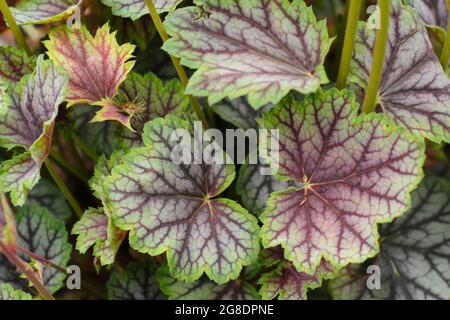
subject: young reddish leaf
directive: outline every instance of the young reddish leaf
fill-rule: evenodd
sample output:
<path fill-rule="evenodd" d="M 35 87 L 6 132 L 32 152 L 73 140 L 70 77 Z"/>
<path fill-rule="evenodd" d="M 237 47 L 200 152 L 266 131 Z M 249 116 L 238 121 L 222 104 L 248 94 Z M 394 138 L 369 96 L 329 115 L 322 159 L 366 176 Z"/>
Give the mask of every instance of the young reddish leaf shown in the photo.
<path fill-rule="evenodd" d="M 13 83 L 17 82 L 25 75 L 33 72 L 34 68 L 36 64 L 36 57 L 28 57 L 26 52 L 10 46 L 0 46 L 0 79 L 7 83 Z"/>
<path fill-rule="evenodd" d="M 415 10 L 408 6 L 403 6 L 399 0 L 394 0 L 392 6 L 389 39 L 381 84 L 378 95 L 378 100 L 384 113 L 395 123 L 406 128 L 414 134 L 423 136 L 435 142 L 450 141 L 450 82 L 433 50 L 425 27 Z M 361 23 L 358 28 L 357 37 L 352 64 L 350 70 L 349 80 L 365 88 L 368 81 L 372 62 L 372 54 L 375 38 L 375 30 L 370 30 L 365 23 Z"/>
<path fill-rule="evenodd" d="M 132 57 L 134 46 L 130 44 L 126 44 L 119 46 L 115 38 L 115 32 L 110 33 L 109 25 L 106 24 L 98 30 L 94 38 L 84 25 L 79 29 L 70 29 L 65 26 L 50 32 L 49 36 L 49 40 L 43 42 L 48 50 L 47 54 L 55 63 L 63 68 L 68 72 L 70 76 L 67 101 L 71 105 L 79 103 L 95 103 L 99 102 L 103 99 L 113 98 L 117 93 L 119 86 L 124 80 L 134 65 L 134 61 L 129 61 Z"/>
<path fill-rule="evenodd" d="M 314 92 L 324 83 L 328 82 L 323 63 L 332 41 L 328 35 L 325 21 L 317 22 L 312 10 L 301 0 L 275 0 L 271 1 L 259 0 L 248 2 L 237 1 L 196 0 L 201 7 L 190 7 L 178 9 L 166 18 L 165 23 L 167 31 L 173 38 L 165 42 L 164 49 L 171 54 L 181 58 L 181 62 L 188 67 L 198 69 L 190 80 L 186 93 L 198 96 L 208 96 L 211 105 L 226 97 L 232 99 L 248 94 L 249 103 L 257 109 L 270 102 L 277 103 L 292 89 L 305 94 Z"/>
<path fill-rule="evenodd" d="M 82 1 L 80 0 L 22 0 L 18 6 L 11 8 L 11 11 L 18 25 L 33 24 L 48 24 L 58 22 L 66 19 L 73 15 L 80 6 Z"/>
<path fill-rule="evenodd" d="M 0 283 L 0 301 L 4 301 L 11 300 L 15 301 L 20 300 L 32 300 L 32 296 L 25 292 L 20 290 L 15 290 L 10 284 L 4 283 Z"/>
<path fill-rule="evenodd" d="M 330 278 L 335 276 L 335 271 L 329 263 L 322 261 L 313 275 L 310 275 L 302 272 L 298 272 L 289 262 L 283 262 L 278 265 L 275 270 L 262 275 L 258 283 L 261 285 L 260 293 L 263 299 L 271 300 L 277 298 L 280 300 L 306 300 L 308 290 L 317 288 L 321 286 L 323 279 Z"/>
<path fill-rule="evenodd" d="M 8 91 L 11 104 L 0 106 L 0 145 L 7 148 L 21 147 L 26 149 L 23 153 L 14 157 L 10 160 L 3 162 L 0 168 L 0 186 L 3 191 L 10 192 L 13 203 L 18 206 L 23 205 L 29 192 L 38 183 L 40 169 L 48 155 L 50 149 L 54 124 L 59 104 L 64 100 L 68 78 L 63 74 L 49 61 L 44 61 L 41 55 L 37 62 L 37 67 L 34 73 L 23 77 L 20 82 L 11 87 Z"/>
<path fill-rule="evenodd" d="M 276 173 L 283 180 L 292 180 L 303 186 L 273 193 L 268 202 L 267 208 L 261 216 L 264 225 L 261 231 L 264 247 L 272 247 L 281 244 L 285 250 L 285 257 L 294 263 L 297 270 L 312 275 L 323 258 L 338 269 L 350 263 L 364 261 L 378 252 L 376 223 L 388 222 L 403 213 L 410 204 L 409 192 L 415 188 L 422 178 L 422 167 L 424 160 L 424 143 L 416 141 L 405 131 L 387 127 L 383 117 L 375 114 L 357 116 L 358 107 L 351 92 L 333 90 L 308 97 L 301 103 L 293 98 L 286 99 L 276 108 L 265 114 L 261 124 L 264 129 L 279 129 L 279 150 L 268 145 L 264 135 L 260 145 L 272 157 L 267 159 L 274 168 L 280 168 Z"/>
<path fill-rule="evenodd" d="M 149 14 L 149 12 L 145 2 L 145 0 L 101 0 L 103 4 L 111 7 L 113 14 L 119 16 L 136 20 L 145 15 Z M 169 12 L 173 11 L 182 0 L 152 0 L 158 13 L 162 13 Z"/>
<path fill-rule="evenodd" d="M 53 218 L 46 208 L 31 206 L 25 206 L 16 212 L 18 240 L 18 245 L 39 256 L 44 258 L 61 267 L 66 267 L 71 255 L 71 246 L 68 242 L 68 235 L 65 229 L 64 223 Z M 15 267 L 5 257 L 0 254 L 0 283 L 10 283 L 14 288 L 23 290 L 29 292 L 28 282 L 21 278 Z M 63 286 L 66 274 L 45 265 L 42 274 L 44 284 L 50 292 L 56 292 Z M 29 256 L 21 256 L 25 261 L 30 262 Z"/>
<path fill-rule="evenodd" d="M 146 260 L 129 264 L 126 268 L 124 272 L 114 272 L 106 284 L 108 292 L 108 298 L 111 300 L 166 300 L 165 296 L 162 294 L 160 289 L 156 280 L 156 275 L 158 267 L 155 263 L 149 260 Z"/>
<path fill-rule="evenodd" d="M 450 267 L 449 263 L 450 249 L 450 185 L 447 180 L 433 177 L 425 180 L 413 194 L 413 206 L 411 210 L 392 224 L 384 226 L 380 232 L 382 238 L 380 255 L 371 264 L 380 268 L 381 288 L 377 290 L 369 290 L 367 286 L 369 274 L 359 266 L 352 265 L 342 271 L 341 276 L 331 283 L 331 291 L 335 299 L 420 299 L 440 299 L 447 300 L 450 296 Z"/>
<path fill-rule="evenodd" d="M 253 285 L 246 281 L 240 279 L 231 281 L 225 284 L 219 285 L 211 281 L 205 276 L 194 282 L 190 283 L 178 281 L 171 277 L 168 269 L 162 266 L 157 273 L 157 279 L 161 289 L 166 296 L 171 300 L 259 300 L 260 297 Z"/>
<path fill-rule="evenodd" d="M 407 0 L 406 2 L 415 8 L 423 20 L 427 25 L 433 26 L 437 26 L 442 28 L 447 29 L 449 15 L 448 10 L 446 6 L 446 0 Z"/>
<path fill-rule="evenodd" d="M 150 122 L 145 126 L 143 138 L 145 147 L 133 149 L 122 159 L 124 163 L 114 168 L 112 176 L 105 180 L 104 189 L 108 208 L 112 215 L 114 224 L 125 230 L 130 230 L 129 242 L 133 248 L 141 252 L 156 255 L 166 252 L 171 272 L 178 280 L 195 281 L 205 272 L 213 280 L 221 284 L 238 277 L 242 267 L 255 261 L 259 250 L 258 227 L 256 219 L 236 203 L 227 199 L 216 199 L 233 181 L 235 174 L 233 165 L 175 164 L 172 159 L 172 149 L 180 143 L 171 138 L 174 130 L 180 129 L 192 134 L 193 130 L 188 122 L 169 114 L 166 118 L 159 118 Z M 214 141 L 214 149 L 219 148 Z"/>

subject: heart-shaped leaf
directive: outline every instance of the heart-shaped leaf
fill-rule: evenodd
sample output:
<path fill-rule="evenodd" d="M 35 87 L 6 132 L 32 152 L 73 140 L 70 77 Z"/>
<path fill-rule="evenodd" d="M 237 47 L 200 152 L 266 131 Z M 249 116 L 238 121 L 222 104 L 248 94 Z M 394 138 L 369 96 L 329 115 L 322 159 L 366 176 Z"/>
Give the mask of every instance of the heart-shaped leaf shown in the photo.
<path fill-rule="evenodd" d="M 211 105 L 228 96 L 230 100 L 247 94 L 250 105 L 257 109 L 269 103 L 278 103 L 291 89 L 305 94 L 314 92 L 324 83 L 328 82 L 323 63 L 332 41 L 328 35 L 325 21 L 317 22 L 312 10 L 301 0 L 275 0 L 271 1 L 259 0 L 248 2 L 237 1 L 196 0 L 201 7 L 190 7 L 178 9 L 166 18 L 165 25 L 167 31 L 173 38 L 166 42 L 163 48 L 171 54 L 181 58 L 181 62 L 188 67 L 198 69 L 190 80 L 186 93 L 198 96 L 208 96 Z"/>
<path fill-rule="evenodd" d="M 448 20 L 449 16 L 447 7 L 446 6 L 446 0 L 408 0 L 405 1 L 415 8 L 423 20 L 427 25 L 440 27 L 446 30 L 448 25 Z"/>
<path fill-rule="evenodd" d="M 149 260 L 134 263 L 130 263 L 126 268 L 124 272 L 117 272 L 113 273 L 107 283 L 108 297 L 111 300 L 166 300 L 165 296 L 161 292 L 159 286 L 156 280 L 156 274 L 158 267 L 155 263 Z"/>
<path fill-rule="evenodd" d="M 112 176 L 106 180 L 104 189 L 107 200 L 107 206 L 113 217 L 114 224 L 123 229 L 130 230 L 129 242 L 133 248 L 141 252 L 156 255 L 166 252 L 171 272 L 178 280 L 195 281 L 205 272 L 212 280 L 221 283 L 237 278 L 243 266 L 254 262 L 259 251 L 258 228 L 256 219 L 234 201 L 215 198 L 233 182 L 235 174 L 233 165 L 175 164 L 172 158 L 172 150 L 179 144 L 172 136 L 175 130 L 183 130 L 187 134 L 192 134 L 193 130 L 188 122 L 169 114 L 165 119 L 159 118 L 145 125 L 143 137 L 145 147 L 133 149 L 122 159 L 123 163 L 114 169 Z M 201 147 L 203 143 L 197 135 L 194 142 Z M 214 150 L 219 150 L 218 144 L 213 142 Z"/>
<path fill-rule="evenodd" d="M 393 0 L 392 5 L 389 39 L 381 83 L 378 95 L 378 101 L 387 117 L 397 124 L 406 128 L 414 134 L 423 136 L 435 142 L 450 141 L 450 82 L 433 50 L 425 27 L 415 10 L 408 6 L 403 6 L 399 0 Z M 365 88 L 368 81 L 372 63 L 372 54 L 375 38 L 375 31 L 368 28 L 365 23 L 361 23 L 358 28 L 353 60 L 350 69 L 349 80 Z"/>
<path fill-rule="evenodd" d="M 343 271 L 341 277 L 332 282 L 332 293 L 335 298 L 346 299 L 442 299 L 447 300 L 450 296 L 450 266 L 449 262 L 450 252 L 450 184 L 444 179 L 430 177 L 425 180 L 413 194 L 413 207 L 403 216 L 390 225 L 384 226 L 381 230 L 381 253 L 371 264 L 379 267 L 381 279 L 379 289 L 369 290 L 367 286 L 368 274 L 358 273 L 359 269 L 353 265 Z"/>
<path fill-rule="evenodd" d="M 0 46 L 0 79 L 7 83 L 13 83 L 17 82 L 25 75 L 33 72 L 36 64 L 36 57 L 28 57 L 25 51 L 9 46 Z"/>
<path fill-rule="evenodd" d="M 35 206 L 25 206 L 16 213 L 18 240 L 18 245 L 35 254 L 46 259 L 59 266 L 66 267 L 71 255 L 71 246 L 68 242 L 68 235 L 65 229 L 64 223 L 53 218 L 47 209 Z M 0 283 L 10 283 L 14 288 L 29 291 L 27 281 L 21 278 L 15 267 L 5 257 L 0 254 Z M 66 275 L 50 267 L 44 267 L 42 274 L 43 282 L 49 291 L 55 292 L 63 286 Z M 23 259 L 28 262 L 31 260 L 27 257 L 23 255 Z"/>
<path fill-rule="evenodd" d="M 35 24 L 48 24 L 58 22 L 66 19 L 75 14 L 76 10 L 80 10 L 81 0 L 22 0 L 17 7 L 10 9 L 18 25 Z"/>
<path fill-rule="evenodd" d="M 145 0 L 101 0 L 103 4 L 111 7 L 113 14 L 119 16 L 129 18 L 133 20 L 137 20 L 144 15 L 149 14 L 149 12 L 145 2 Z M 182 0 L 152 0 L 158 13 L 163 13 L 173 11 Z"/>
<path fill-rule="evenodd" d="M 240 279 L 229 282 L 225 284 L 219 285 L 213 282 L 206 277 L 203 277 L 194 282 L 190 283 L 178 281 L 170 276 L 170 271 L 163 267 L 157 271 L 157 278 L 162 291 L 171 300 L 259 300 L 260 298 L 257 291 L 251 283 Z"/>
<path fill-rule="evenodd" d="M 79 103 L 95 103 L 108 98 L 113 98 L 117 93 L 119 86 L 124 80 L 134 65 L 134 61 L 129 61 L 132 57 L 134 46 L 130 44 L 125 44 L 120 46 L 115 38 L 115 32 L 110 33 L 109 25 L 105 24 L 104 26 L 98 29 L 94 37 L 90 33 L 84 25 L 79 29 L 71 29 L 65 26 L 54 30 L 49 35 L 49 40 L 43 42 L 48 50 L 47 54 L 55 63 L 63 68 L 68 72 L 70 76 L 67 101 L 71 105 Z"/>
<path fill-rule="evenodd" d="M 5 283 L 1 283 L 0 286 L 0 301 L 13 300 L 15 301 L 20 300 L 32 300 L 32 296 L 27 293 L 23 292 L 24 291 L 14 289 L 10 284 Z"/>
<path fill-rule="evenodd" d="M 21 79 L 21 81 L 10 88 L 7 93 L 11 104 L 0 106 L 0 146 L 8 148 L 20 147 L 26 149 L 23 153 L 3 162 L 0 168 L 0 187 L 5 192 L 11 192 L 11 197 L 14 204 L 19 206 L 23 204 L 29 192 L 38 182 L 40 177 L 39 173 L 42 165 L 47 157 L 50 150 L 55 119 L 58 112 L 58 107 L 65 97 L 67 82 L 67 77 L 49 61 L 44 61 L 41 55 L 37 61 L 37 67 L 33 74 L 27 75 Z"/>
<path fill-rule="evenodd" d="M 260 218 L 264 224 L 261 233 L 265 247 L 273 247 L 281 244 L 285 250 L 285 257 L 294 263 L 297 270 L 312 275 L 323 258 L 338 269 L 350 263 L 364 261 L 378 252 L 378 234 L 376 228 L 377 223 L 388 222 L 405 212 L 410 204 L 410 193 L 422 179 L 422 167 L 424 160 L 424 143 L 414 140 L 406 131 L 388 127 L 382 116 L 374 114 L 357 116 L 358 107 L 351 92 L 333 90 L 307 97 L 302 103 L 290 97 L 266 114 L 261 122 L 262 128 L 279 130 L 279 149 L 267 143 L 267 137 L 263 136 L 260 145 L 270 155 L 268 159 L 281 180 L 293 180 L 303 186 L 273 193 L 268 202 L 267 208 Z"/>

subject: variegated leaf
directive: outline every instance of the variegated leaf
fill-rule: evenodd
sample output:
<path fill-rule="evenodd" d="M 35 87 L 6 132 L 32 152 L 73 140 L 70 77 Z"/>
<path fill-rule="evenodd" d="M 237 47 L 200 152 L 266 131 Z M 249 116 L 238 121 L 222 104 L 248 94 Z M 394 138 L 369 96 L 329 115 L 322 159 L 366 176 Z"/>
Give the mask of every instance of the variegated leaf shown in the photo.
<path fill-rule="evenodd" d="M 399 0 L 393 0 L 390 23 L 389 39 L 382 78 L 378 94 L 378 101 L 385 115 L 393 122 L 408 129 L 412 133 L 419 135 L 438 143 L 442 141 L 450 141 L 450 82 L 433 50 L 425 27 L 415 10 L 408 6 L 403 6 Z M 357 37 L 352 64 L 350 70 L 349 80 L 365 88 L 368 81 L 372 63 L 372 54 L 375 38 L 375 31 L 368 28 L 365 24 L 361 23 L 358 28 Z"/>
<path fill-rule="evenodd" d="M 114 169 L 112 176 L 107 179 L 104 186 L 108 209 L 112 215 L 114 224 L 123 229 L 130 231 L 129 242 L 132 247 L 141 252 L 156 255 L 166 252 L 171 273 L 179 280 L 193 281 L 198 279 L 204 272 L 213 280 L 221 284 L 238 277 L 242 267 L 255 261 L 259 250 L 258 227 L 256 219 L 235 202 L 227 199 L 216 198 L 230 185 L 234 178 L 234 166 L 217 164 L 208 165 L 184 164 L 176 165 L 172 159 L 172 151 L 180 142 L 172 137 L 174 130 L 184 130 L 190 142 L 193 130 L 189 123 L 169 114 L 165 119 L 159 118 L 150 122 L 145 126 L 143 135 L 145 147 L 132 149 L 123 159 L 123 163 Z M 212 143 L 215 151 L 219 148 L 216 143 Z M 195 141 L 202 146 L 202 141 Z"/>
<path fill-rule="evenodd" d="M 37 67 L 34 73 L 23 77 L 20 82 L 9 89 L 10 105 L 4 105 L 0 107 L 0 145 L 6 148 L 20 147 L 26 149 L 23 153 L 3 162 L 0 168 L 0 185 L 3 191 L 10 192 L 14 204 L 19 206 L 23 204 L 29 192 L 37 183 L 40 177 L 39 173 L 42 165 L 47 157 L 50 150 L 55 119 L 58 112 L 58 106 L 64 99 L 66 91 L 67 77 L 49 61 L 44 61 L 41 55 L 37 62 Z"/>
<path fill-rule="evenodd" d="M 123 17 L 130 18 L 133 20 L 137 20 L 144 15 L 149 14 L 149 12 L 145 2 L 145 0 L 101 0 L 103 4 L 111 7 L 113 14 Z M 163 13 L 173 11 L 182 0 L 152 0 L 158 13 Z"/>
<path fill-rule="evenodd" d="M 317 22 L 312 10 L 301 0 L 290 1 L 286 0 L 260 0 L 242 1 L 196 0 L 201 7 L 190 7 L 178 9 L 166 18 L 165 25 L 167 31 L 173 38 L 165 42 L 163 48 L 171 54 L 181 58 L 181 62 L 188 67 L 198 69 L 191 78 L 186 93 L 198 96 L 208 96 L 211 105 L 227 97 L 232 99 L 247 95 L 249 103 L 256 109 L 270 103 L 278 103 L 291 89 L 305 94 L 314 92 L 324 83 L 328 82 L 323 63 L 332 41 L 328 35 L 325 21 Z"/>
<path fill-rule="evenodd" d="M 28 57 L 25 51 L 9 46 L 0 46 L 0 80 L 2 80 L 5 84 L 18 82 L 21 78 L 27 74 L 32 73 L 35 67 L 36 63 L 36 57 Z"/>
<path fill-rule="evenodd" d="M 447 300 L 450 296 L 450 185 L 446 179 L 434 178 L 427 178 L 413 194 L 413 207 L 407 213 L 392 224 L 384 226 L 381 230 L 381 254 L 369 265 L 378 268 L 378 273 L 374 274 L 362 266 L 352 265 L 342 271 L 340 277 L 332 282 L 331 289 L 334 299 L 404 299 L 408 300 L 439 299 Z M 373 282 L 368 277 L 380 276 L 380 287 L 370 290 L 367 285 Z"/>
<path fill-rule="evenodd" d="M 279 129 L 279 148 L 267 144 L 264 136 L 259 147 L 268 150 L 268 160 L 280 179 L 293 181 L 302 186 L 272 193 L 265 211 L 260 217 L 264 225 L 261 231 L 264 247 L 284 246 L 286 259 L 292 261 L 297 270 L 312 275 L 323 258 L 339 269 L 352 262 L 361 262 L 378 253 L 378 239 L 377 224 L 391 221 L 406 211 L 410 203 L 410 193 L 422 179 L 422 167 L 424 160 L 424 144 L 414 139 L 406 131 L 387 127 L 383 117 L 375 114 L 357 116 L 358 107 L 354 102 L 354 96 L 348 91 L 339 92 L 335 89 L 308 97 L 301 103 L 292 98 L 287 99 L 274 109 L 265 114 L 261 124 L 264 129 Z"/>
<path fill-rule="evenodd" d="M 11 11 L 18 25 L 35 24 L 48 24 L 58 22 L 62 20 L 65 20 L 77 12 L 75 11 L 80 9 L 82 0 L 22 0 L 18 6 L 11 8 Z"/>

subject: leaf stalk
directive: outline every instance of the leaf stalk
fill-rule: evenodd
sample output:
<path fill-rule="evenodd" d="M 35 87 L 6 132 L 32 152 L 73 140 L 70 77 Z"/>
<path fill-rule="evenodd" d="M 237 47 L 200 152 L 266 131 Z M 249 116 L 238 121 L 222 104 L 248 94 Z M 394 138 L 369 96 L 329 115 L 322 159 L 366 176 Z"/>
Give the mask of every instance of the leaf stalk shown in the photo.
<path fill-rule="evenodd" d="M 6 1 L 7 0 L 0 0 L 0 10 L 9 26 L 9 27 L 13 34 L 15 38 L 15 40 L 19 48 L 24 49 L 28 56 L 32 55 L 31 51 L 28 45 L 25 40 L 25 38 L 21 30 L 17 24 Z"/>
<path fill-rule="evenodd" d="M 389 31 L 390 9 L 390 0 L 378 0 L 378 5 L 380 12 L 380 28 L 377 30 L 376 35 L 375 46 L 373 54 L 373 59 L 371 71 L 367 87 L 366 94 L 362 109 L 363 113 L 367 114 L 374 112 L 378 99 L 378 91 L 382 76 L 387 43 L 388 43 Z"/>

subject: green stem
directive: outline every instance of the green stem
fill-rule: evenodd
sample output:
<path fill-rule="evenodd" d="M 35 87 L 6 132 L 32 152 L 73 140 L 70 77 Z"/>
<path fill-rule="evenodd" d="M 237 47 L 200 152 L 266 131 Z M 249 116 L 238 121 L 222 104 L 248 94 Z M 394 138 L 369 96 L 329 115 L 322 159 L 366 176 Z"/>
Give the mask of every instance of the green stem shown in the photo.
<path fill-rule="evenodd" d="M 373 59 L 372 67 L 367 87 L 365 99 L 363 104 L 362 111 L 367 114 L 374 111 L 378 100 L 378 92 L 379 86 L 382 76 L 386 47 L 388 42 L 389 32 L 390 8 L 390 0 L 378 0 L 378 5 L 381 12 L 381 24 L 380 29 L 378 29 L 376 33 L 375 48 L 373 54 Z"/>
<path fill-rule="evenodd" d="M 33 285 L 41 297 L 46 300 L 56 300 L 53 296 L 37 277 L 33 271 L 28 264 L 18 257 L 16 253 L 12 251 L 10 247 L 6 245 L 0 240 L 0 250 L 13 265 L 23 274 L 27 277 L 27 278 Z"/>
<path fill-rule="evenodd" d="M 346 87 L 348 74 L 353 52 L 354 46 L 354 42 L 356 37 L 357 27 L 362 7 L 363 1 L 359 0 L 350 0 L 344 42 L 341 61 L 336 85 L 337 89 L 343 89 Z"/>
<path fill-rule="evenodd" d="M 94 161 L 97 162 L 99 157 L 98 156 L 96 152 L 91 148 L 73 131 L 71 132 L 71 136 L 73 140 L 80 149 L 90 158 Z"/>
<path fill-rule="evenodd" d="M 18 26 L 10 10 L 8 5 L 5 0 L 0 0 L 0 9 L 11 30 L 14 35 L 17 44 L 21 49 L 25 50 L 28 55 L 31 56 L 31 51 L 26 42 L 23 34 L 21 30 Z"/>
<path fill-rule="evenodd" d="M 75 198 L 66 185 L 62 179 L 56 172 L 53 165 L 49 159 L 45 160 L 45 165 L 49 173 L 56 184 L 63 194 L 66 199 L 67 200 L 77 216 L 80 218 L 82 217 L 83 211 Z"/>
<path fill-rule="evenodd" d="M 52 150 L 50 153 L 50 157 L 54 160 L 61 166 L 67 170 L 76 177 L 82 182 L 86 185 L 88 185 L 88 180 L 86 176 L 81 172 L 75 168 L 59 154 L 56 152 Z"/>
<path fill-rule="evenodd" d="M 152 0 L 145 0 L 148 9 L 151 17 L 156 28 L 163 42 L 166 42 L 169 38 L 162 21 L 154 5 Z M 171 55 L 170 56 L 171 60 L 183 85 L 186 89 L 189 79 L 179 59 Z M 189 96 L 190 101 L 197 116 L 202 122 L 205 127 L 209 126 L 208 125 L 206 118 L 203 112 L 200 104 L 197 98 L 192 96 Z"/>
<path fill-rule="evenodd" d="M 440 61 L 444 69 L 444 71 L 447 71 L 447 69 L 450 59 L 450 19 L 449 19 L 446 38 L 443 49 L 441 54 Z M 449 9 L 449 14 L 450 12 L 450 7 Z"/>

